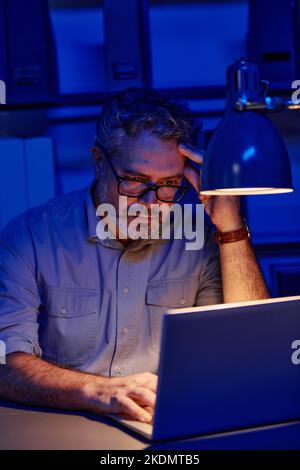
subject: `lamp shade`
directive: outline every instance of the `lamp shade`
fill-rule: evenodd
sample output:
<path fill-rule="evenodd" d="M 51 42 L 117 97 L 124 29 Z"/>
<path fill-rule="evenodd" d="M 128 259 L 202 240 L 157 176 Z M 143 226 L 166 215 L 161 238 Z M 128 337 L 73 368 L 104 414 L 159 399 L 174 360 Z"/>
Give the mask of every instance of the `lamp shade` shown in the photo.
<path fill-rule="evenodd" d="M 237 111 L 234 106 L 237 99 L 253 99 L 258 100 L 259 86 L 257 82 L 258 72 L 255 64 L 250 64 L 242 60 L 236 63 L 228 69 L 227 81 L 228 85 L 228 93 L 226 110 L 209 143 L 202 167 L 202 180 L 201 193 L 208 195 L 244 195 L 281 193 L 293 191 L 289 158 L 285 145 L 278 131 L 268 118 L 260 112 L 254 111 Z"/>

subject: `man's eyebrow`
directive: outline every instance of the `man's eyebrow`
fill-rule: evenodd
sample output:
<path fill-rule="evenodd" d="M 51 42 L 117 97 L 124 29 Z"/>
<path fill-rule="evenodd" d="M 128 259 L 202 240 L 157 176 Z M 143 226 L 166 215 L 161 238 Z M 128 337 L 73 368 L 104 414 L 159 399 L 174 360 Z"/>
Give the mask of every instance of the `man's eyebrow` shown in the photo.
<path fill-rule="evenodd" d="M 148 178 L 149 180 L 149 176 L 132 169 L 122 169 L 122 173 L 124 173 L 128 175 L 137 176 L 143 177 L 144 178 Z"/>
<path fill-rule="evenodd" d="M 149 175 L 144 174 L 132 169 L 123 169 L 122 172 L 123 173 L 134 176 L 141 177 L 146 179 L 150 179 Z M 163 177 L 158 180 L 164 180 L 176 178 L 180 178 L 183 176 L 181 173 L 175 175 Z"/>
<path fill-rule="evenodd" d="M 168 176 L 160 178 L 160 180 L 178 179 L 182 178 L 183 176 L 183 174 L 175 174 L 177 175 Z"/>

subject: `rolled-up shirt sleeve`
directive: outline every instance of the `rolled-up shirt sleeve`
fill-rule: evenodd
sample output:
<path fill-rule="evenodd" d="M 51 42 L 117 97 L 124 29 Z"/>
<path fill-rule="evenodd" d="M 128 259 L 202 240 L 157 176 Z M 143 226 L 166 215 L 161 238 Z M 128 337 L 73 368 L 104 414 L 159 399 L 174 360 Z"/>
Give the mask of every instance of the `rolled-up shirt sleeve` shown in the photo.
<path fill-rule="evenodd" d="M 4 342 L 6 354 L 17 352 L 26 352 L 41 357 L 42 353 L 38 339 L 38 315 L 40 303 L 35 275 L 34 266 L 29 263 L 30 256 L 33 256 L 33 249 L 25 221 L 21 219 L 17 219 L 6 226 L 0 235 L 0 340 Z"/>
<path fill-rule="evenodd" d="M 198 292 L 197 293 L 195 305 L 198 306 L 212 305 L 216 304 L 223 303 L 223 294 L 221 270 L 220 255 L 219 248 L 213 238 L 213 232 L 210 226 L 208 226 L 206 232 L 206 237 L 205 244 L 203 249 L 202 268 Z"/>

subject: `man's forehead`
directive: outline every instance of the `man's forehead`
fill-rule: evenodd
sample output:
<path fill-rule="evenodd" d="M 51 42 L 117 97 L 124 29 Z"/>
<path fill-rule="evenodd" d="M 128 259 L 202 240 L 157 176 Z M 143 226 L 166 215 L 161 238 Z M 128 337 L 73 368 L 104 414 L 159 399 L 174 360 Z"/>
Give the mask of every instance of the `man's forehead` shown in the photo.
<path fill-rule="evenodd" d="M 174 174 L 182 169 L 184 162 L 184 160 L 178 150 L 176 140 L 163 140 L 148 133 L 145 133 L 135 138 L 125 138 L 123 144 L 122 149 L 118 157 L 119 162 L 124 166 L 126 163 L 126 167 L 134 167 L 137 171 L 141 170 L 145 170 L 146 167 L 150 168 L 154 167 L 161 171 L 166 171 L 170 174 Z M 170 173 L 170 170 L 175 167 L 177 170 Z"/>

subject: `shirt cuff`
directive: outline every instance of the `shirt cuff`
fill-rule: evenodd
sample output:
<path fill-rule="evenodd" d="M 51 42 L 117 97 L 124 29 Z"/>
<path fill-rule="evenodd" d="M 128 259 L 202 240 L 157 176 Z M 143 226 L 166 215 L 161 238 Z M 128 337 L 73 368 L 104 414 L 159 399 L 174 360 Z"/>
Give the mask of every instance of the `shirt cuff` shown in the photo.
<path fill-rule="evenodd" d="M 35 341 L 24 338 L 16 337 L 10 337 L 6 338 L 0 335 L 1 347 L 1 356 L 3 362 L 3 356 L 7 356 L 9 354 L 17 352 L 22 352 L 31 354 L 38 357 L 42 357 L 42 351 L 38 343 L 35 342 Z"/>

